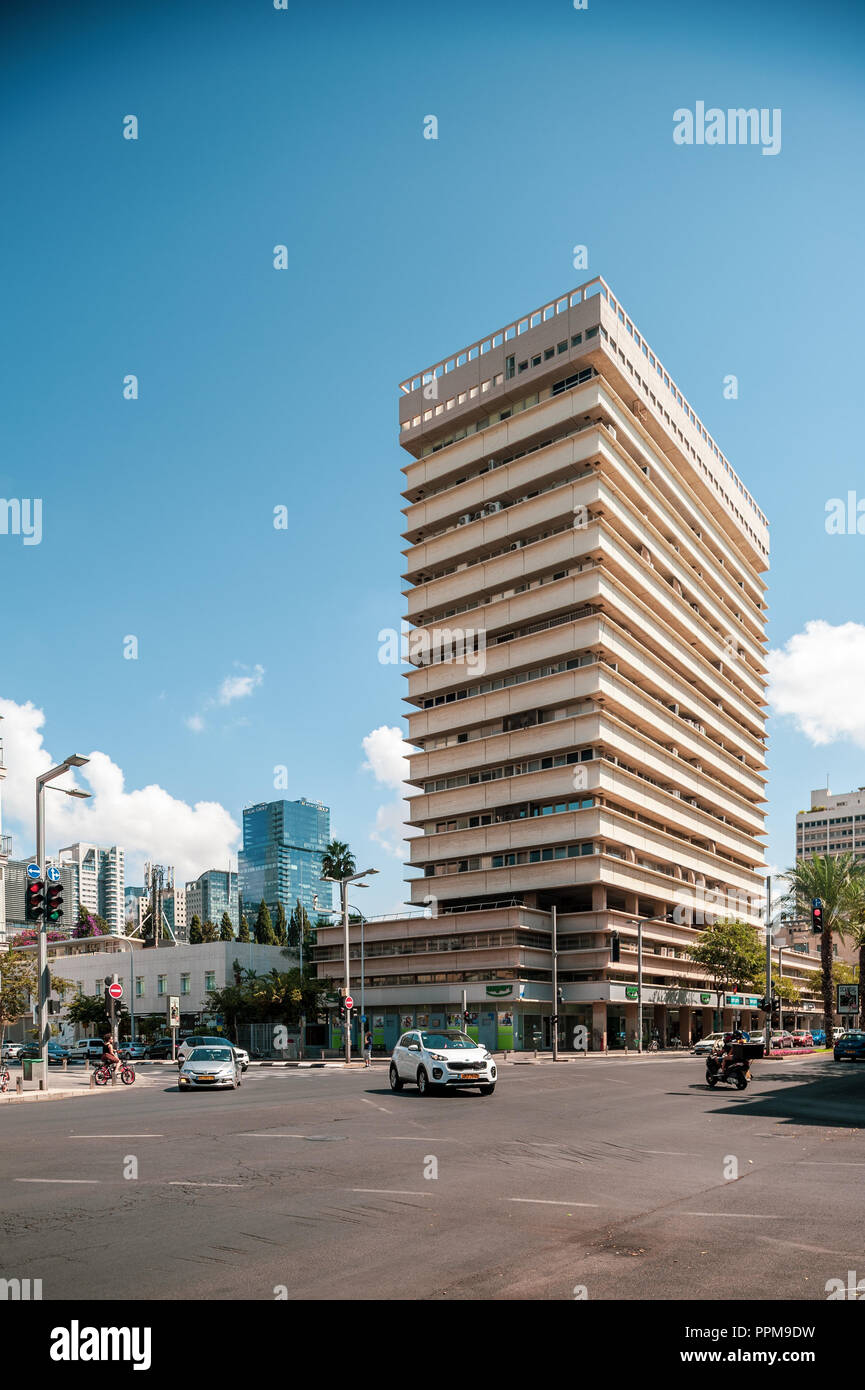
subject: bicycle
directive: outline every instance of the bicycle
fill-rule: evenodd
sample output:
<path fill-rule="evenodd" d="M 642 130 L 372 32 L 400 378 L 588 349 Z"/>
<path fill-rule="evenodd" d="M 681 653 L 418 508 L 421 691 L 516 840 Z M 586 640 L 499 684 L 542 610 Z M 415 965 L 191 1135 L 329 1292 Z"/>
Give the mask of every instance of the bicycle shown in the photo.
<path fill-rule="evenodd" d="M 659 1044 L 657 1040 L 653 1040 L 648 1043 L 647 1047 L 647 1051 L 652 1052 L 657 1052 L 659 1049 Z"/>
<path fill-rule="evenodd" d="M 96 1085 L 105 1085 L 112 1081 L 114 1073 L 114 1067 L 108 1064 L 101 1064 L 94 1073 L 94 1081 Z M 130 1085 L 134 1083 L 136 1076 L 133 1066 L 127 1062 L 123 1062 L 118 1069 L 121 1082 L 125 1085 Z"/>
<path fill-rule="evenodd" d="M 5 1093 L 11 1083 L 11 1076 L 7 1067 L 4 1064 L 0 1070 L 0 1092 Z"/>

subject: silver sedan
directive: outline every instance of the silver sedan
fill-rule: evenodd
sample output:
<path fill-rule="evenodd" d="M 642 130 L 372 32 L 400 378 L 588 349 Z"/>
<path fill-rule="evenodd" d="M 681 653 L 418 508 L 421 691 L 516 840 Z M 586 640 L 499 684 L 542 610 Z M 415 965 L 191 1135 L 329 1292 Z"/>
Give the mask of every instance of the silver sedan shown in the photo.
<path fill-rule="evenodd" d="M 228 1046 L 203 1046 L 194 1049 L 181 1065 L 178 1079 L 179 1089 L 184 1092 L 193 1089 L 214 1089 L 228 1087 L 236 1090 L 241 1085 L 242 1073 L 241 1068 L 232 1048 Z"/>

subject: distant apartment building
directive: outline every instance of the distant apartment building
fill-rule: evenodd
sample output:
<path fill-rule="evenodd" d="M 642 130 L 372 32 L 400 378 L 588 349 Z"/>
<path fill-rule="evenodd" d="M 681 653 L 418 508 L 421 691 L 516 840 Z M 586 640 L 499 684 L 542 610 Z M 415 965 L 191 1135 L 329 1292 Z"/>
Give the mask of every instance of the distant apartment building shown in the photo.
<path fill-rule="evenodd" d="M 811 790 L 810 809 L 799 811 L 796 816 L 796 858 L 808 859 L 816 855 L 835 857 L 845 852 L 852 852 L 865 857 L 865 786 L 847 793 L 833 794 L 826 788 Z"/>
<path fill-rule="evenodd" d="M 688 1039 L 713 1027 L 716 994 L 686 950 L 713 916 L 736 915 L 757 925 L 764 889 L 767 520 L 671 376 L 603 280 L 594 279 L 400 383 L 400 440 L 408 455 L 403 474 L 410 746 L 411 899 L 418 911 L 365 927 L 365 1004 L 385 1045 L 417 1022 L 437 1026 L 460 1017 L 464 998 L 487 1045 L 549 1046 L 553 1012 L 565 1047 L 585 1028 L 591 1047 L 624 1046 L 637 1029 L 637 919 L 643 919 L 643 1038 Z M 342 944 L 338 925 L 318 932 L 318 968 L 341 979 Z M 725 1024 L 738 1013 L 750 1024 L 756 998 L 732 993 L 720 1004 Z M 557 909 L 559 1002 L 552 999 L 551 909 Z M 352 995 L 360 994 L 360 950 L 352 932 Z"/>
<path fill-rule="evenodd" d="M 317 912 L 332 906 L 331 885 L 321 880 L 321 857 L 330 838 L 330 809 L 319 802 L 302 799 L 293 801 L 283 800 L 251 806 L 243 810 L 243 846 L 239 854 L 238 872 L 240 911 L 246 914 L 251 927 L 261 899 L 265 900 L 272 915 L 281 901 L 288 918 L 299 899 L 313 921 Z"/>
<path fill-rule="evenodd" d="M 102 847 L 93 844 L 77 843 L 60 850 L 57 863 L 71 866 L 75 874 L 76 915 L 79 902 L 93 912 L 102 916 L 111 928 L 119 933 L 123 932 L 126 911 L 125 894 L 124 850 L 116 846 Z"/>
<path fill-rule="evenodd" d="M 126 922 L 140 927 L 142 912 L 141 902 L 146 899 L 147 889 L 143 886 L 135 886 L 127 885 L 124 890 L 125 918 Z"/>
<path fill-rule="evenodd" d="M 197 915 L 202 923 L 210 921 L 219 927 L 223 914 L 228 912 L 235 933 L 239 927 L 238 904 L 238 874 L 234 871 L 211 869 L 201 874 L 196 880 L 186 883 L 185 896 L 186 932 L 193 916 Z"/>

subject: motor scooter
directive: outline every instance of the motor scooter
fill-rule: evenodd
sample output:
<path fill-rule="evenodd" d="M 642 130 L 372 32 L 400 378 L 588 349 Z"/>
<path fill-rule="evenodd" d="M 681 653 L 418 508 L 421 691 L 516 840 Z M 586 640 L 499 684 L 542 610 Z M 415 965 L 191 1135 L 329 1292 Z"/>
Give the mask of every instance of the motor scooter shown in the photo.
<path fill-rule="evenodd" d="M 751 1077 L 749 1061 L 731 1058 L 726 1068 L 722 1071 L 722 1055 L 710 1054 L 706 1060 L 706 1081 L 709 1087 L 713 1088 L 718 1084 L 734 1085 L 738 1090 L 745 1090 Z"/>

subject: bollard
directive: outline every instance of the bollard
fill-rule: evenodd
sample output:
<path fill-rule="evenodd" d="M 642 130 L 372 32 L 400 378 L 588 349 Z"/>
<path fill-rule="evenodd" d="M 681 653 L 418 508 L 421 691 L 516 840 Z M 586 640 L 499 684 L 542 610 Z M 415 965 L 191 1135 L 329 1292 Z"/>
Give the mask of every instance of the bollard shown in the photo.
<path fill-rule="evenodd" d="M 16 1091 L 19 1095 L 23 1093 L 23 1080 L 20 1075 L 16 1077 Z"/>
<path fill-rule="evenodd" d="M 91 1069 L 89 1072 L 89 1085 L 91 1089 L 95 1089 L 95 1072 Z"/>
<path fill-rule="evenodd" d="M 64 1057 L 62 1060 L 62 1069 L 65 1073 L 67 1070 L 68 1059 Z"/>

